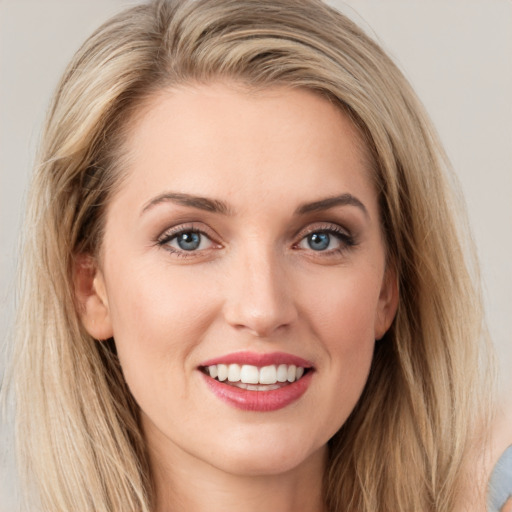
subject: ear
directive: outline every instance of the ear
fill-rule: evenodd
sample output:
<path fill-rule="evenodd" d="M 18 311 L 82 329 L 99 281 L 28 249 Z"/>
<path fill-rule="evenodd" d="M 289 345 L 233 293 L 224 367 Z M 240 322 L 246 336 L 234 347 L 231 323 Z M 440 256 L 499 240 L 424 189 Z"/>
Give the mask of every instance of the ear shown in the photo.
<path fill-rule="evenodd" d="M 376 315 L 374 332 L 376 340 L 380 340 L 385 334 L 390 327 L 396 314 L 397 308 L 398 306 L 399 294 L 396 270 L 393 265 L 388 265 L 385 272 L 379 297 Z"/>
<path fill-rule="evenodd" d="M 83 325 L 89 334 L 94 338 L 98 340 L 105 340 L 112 337 L 113 333 L 104 278 L 102 273 L 98 266 L 96 261 L 92 256 L 85 254 L 76 255 L 74 267 L 74 273 L 75 295 L 78 306 L 78 312 Z"/>

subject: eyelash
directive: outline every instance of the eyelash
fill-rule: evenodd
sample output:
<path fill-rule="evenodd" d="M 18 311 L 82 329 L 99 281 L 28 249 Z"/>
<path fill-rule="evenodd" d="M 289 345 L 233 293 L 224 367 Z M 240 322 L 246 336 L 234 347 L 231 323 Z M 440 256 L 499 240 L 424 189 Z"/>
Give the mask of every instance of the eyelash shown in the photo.
<path fill-rule="evenodd" d="M 189 251 L 177 249 L 168 245 L 172 240 L 176 239 L 179 235 L 189 233 L 195 233 L 205 237 L 213 244 L 221 247 L 220 243 L 216 242 L 214 237 L 210 234 L 201 229 L 199 229 L 193 225 L 182 225 L 171 229 L 162 234 L 156 241 L 157 245 L 163 248 L 177 257 L 184 258 L 196 257 L 199 252 L 203 252 L 206 250 L 198 251 Z"/>
<path fill-rule="evenodd" d="M 305 231 L 299 232 L 300 240 L 292 246 L 294 250 L 302 250 L 298 245 L 308 237 L 313 234 L 325 234 L 334 236 L 340 242 L 340 247 L 334 249 L 318 251 L 311 249 L 308 251 L 321 257 L 326 257 L 339 255 L 351 249 L 357 245 L 355 238 L 345 230 L 336 225 L 329 224 L 309 228 Z M 197 257 L 199 253 L 203 253 L 209 249 L 187 251 L 183 249 L 177 249 L 168 245 L 172 240 L 176 239 L 179 235 L 189 233 L 195 233 L 205 237 L 214 245 L 221 249 L 221 244 L 215 241 L 215 237 L 203 230 L 198 228 L 193 225 L 181 225 L 168 231 L 158 237 L 156 244 L 179 258 L 186 258 Z"/>
<path fill-rule="evenodd" d="M 313 234 L 325 234 L 333 236 L 339 241 L 340 247 L 334 249 L 319 251 L 310 250 L 310 252 L 321 257 L 338 256 L 355 247 L 357 244 L 355 237 L 339 226 L 331 224 L 327 224 L 323 225 L 316 225 L 307 229 L 299 234 L 300 240 L 293 247 L 300 251 L 298 245 L 309 236 Z"/>

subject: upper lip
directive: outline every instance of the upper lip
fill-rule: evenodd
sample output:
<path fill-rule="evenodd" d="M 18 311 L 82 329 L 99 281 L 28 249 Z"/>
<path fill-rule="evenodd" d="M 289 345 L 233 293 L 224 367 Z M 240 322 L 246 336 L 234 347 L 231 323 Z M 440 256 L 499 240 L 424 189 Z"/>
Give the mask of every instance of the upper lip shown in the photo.
<path fill-rule="evenodd" d="M 200 367 L 205 367 L 220 364 L 231 364 L 250 365 L 260 367 L 283 364 L 292 365 L 305 368 L 312 368 L 314 364 L 300 357 L 290 354 L 282 352 L 259 353 L 246 351 L 241 351 L 220 356 L 206 361 L 200 364 Z"/>

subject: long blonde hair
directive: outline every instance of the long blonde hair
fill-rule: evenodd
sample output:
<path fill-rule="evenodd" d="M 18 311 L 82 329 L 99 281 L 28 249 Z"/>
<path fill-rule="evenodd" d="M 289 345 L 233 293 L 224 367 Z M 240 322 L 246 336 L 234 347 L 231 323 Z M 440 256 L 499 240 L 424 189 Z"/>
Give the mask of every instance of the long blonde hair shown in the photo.
<path fill-rule="evenodd" d="M 24 480 L 35 486 L 44 512 L 150 511 L 153 491 L 144 440 L 139 425 L 137 407 L 124 382 L 112 341 L 100 344 L 83 329 L 78 316 L 73 283 L 74 255 L 86 252 L 94 254 L 101 243 L 105 206 L 122 179 L 122 145 L 131 118 L 149 96 L 166 87 L 195 82 L 205 83 L 226 78 L 257 88 L 281 85 L 311 89 L 339 106 L 357 125 L 371 154 L 390 262 L 397 270 L 401 300 L 393 327 L 376 346 L 370 376 L 361 399 L 346 423 L 329 443 L 329 460 L 325 475 L 325 500 L 329 511 L 390 512 L 451 512 L 462 489 L 464 472 L 479 421 L 486 416 L 485 335 L 476 268 L 462 210 L 445 157 L 423 108 L 400 71 L 374 42 L 349 19 L 317 0 L 193 0 L 173 1 L 159 0 L 124 11 L 100 27 L 75 55 L 59 85 L 48 116 L 29 200 L 25 229 L 13 378 L 17 398 L 16 425 L 19 458 Z"/>

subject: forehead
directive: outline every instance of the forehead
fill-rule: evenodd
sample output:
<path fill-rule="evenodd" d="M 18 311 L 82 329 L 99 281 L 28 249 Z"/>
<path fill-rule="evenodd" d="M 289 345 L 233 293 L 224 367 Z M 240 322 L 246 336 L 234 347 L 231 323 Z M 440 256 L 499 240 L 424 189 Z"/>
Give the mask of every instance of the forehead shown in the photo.
<path fill-rule="evenodd" d="M 316 195 L 328 195 L 346 188 L 370 188 L 372 180 L 367 150 L 356 127 L 343 111 L 321 95 L 304 89 L 277 87 L 256 91 L 233 84 L 217 83 L 208 85 L 185 86 L 161 91 L 150 98 L 131 121 L 124 149 L 129 155 L 125 187 L 130 188 L 139 196 L 149 198 L 170 188 L 174 191 L 209 196 L 228 195 L 236 202 L 237 196 L 245 203 L 248 197 L 264 196 L 271 191 L 292 197 L 294 193 Z"/>

